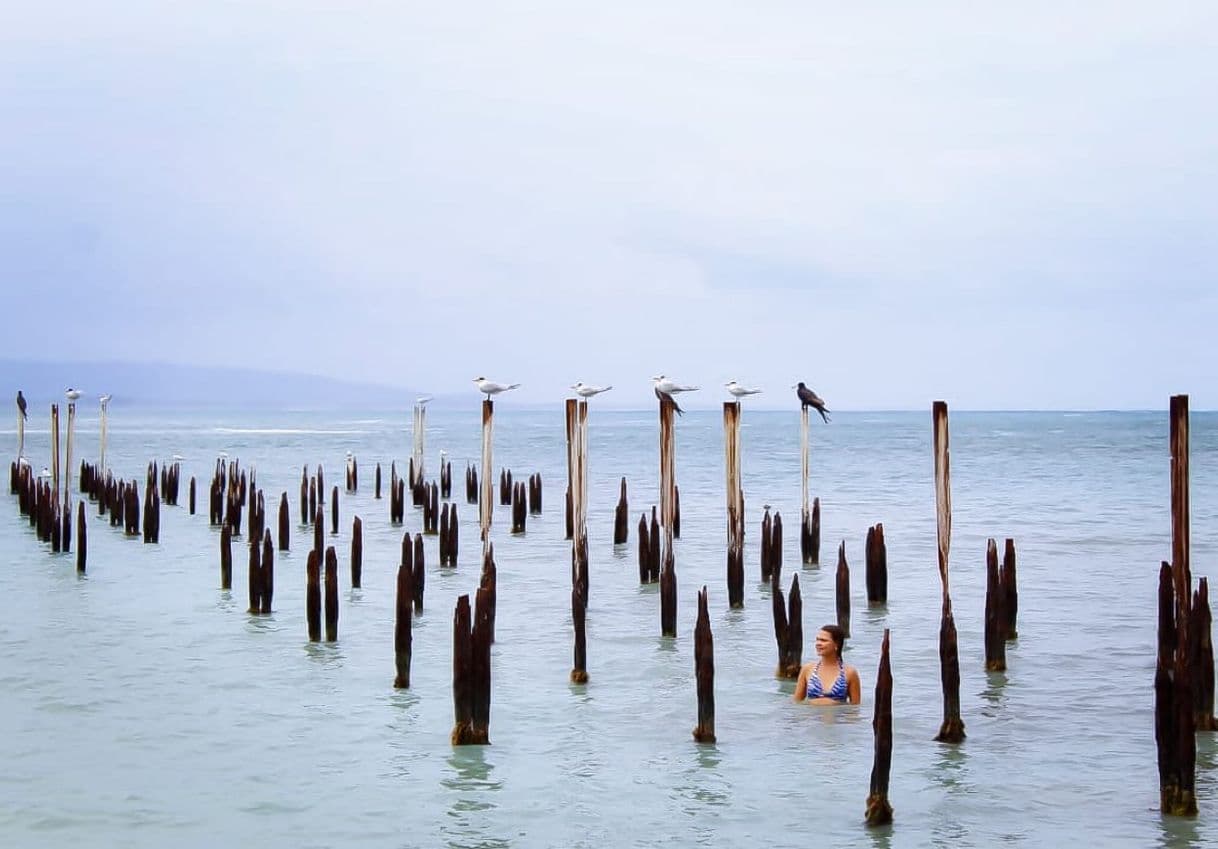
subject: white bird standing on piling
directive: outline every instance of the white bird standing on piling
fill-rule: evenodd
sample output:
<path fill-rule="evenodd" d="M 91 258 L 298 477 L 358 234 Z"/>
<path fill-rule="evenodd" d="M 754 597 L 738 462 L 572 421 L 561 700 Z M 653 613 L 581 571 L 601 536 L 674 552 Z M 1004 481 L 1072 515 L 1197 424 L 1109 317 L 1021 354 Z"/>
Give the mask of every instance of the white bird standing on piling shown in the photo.
<path fill-rule="evenodd" d="M 683 415 L 683 411 L 679 406 L 674 397 L 675 393 L 700 390 L 699 386 L 686 386 L 680 385 L 669 379 L 664 374 L 652 377 L 656 398 L 662 401 L 666 397 L 673 405 L 674 409 L 679 415 Z"/>
<path fill-rule="evenodd" d="M 110 393 L 99 396 L 99 401 L 102 407 L 104 407 L 108 404 L 112 397 Z"/>
<path fill-rule="evenodd" d="M 77 400 L 81 397 L 81 391 L 70 387 L 65 390 L 65 396 L 69 402 L 73 402 Z"/>
<path fill-rule="evenodd" d="M 578 396 L 585 399 L 593 397 L 598 394 L 608 391 L 612 389 L 612 385 L 601 387 L 585 384 L 581 381 L 569 387 L 574 390 Z"/>
<path fill-rule="evenodd" d="M 479 391 L 487 395 L 488 400 L 495 395 L 518 388 L 520 383 L 507 384 L 503 384 L 490 381 L 484 377 L 478 377 L 473 380 L 477 384 Z"/>
<path fill-rule="evenodd" d="M 421 396 L 416 398 L 415 403 L 416 405 L 421 407 L 424 406 L 433 399 L 433 396 Z"/>
<path fill-rule="evenodd" d="M 761 393 L 763 391 L 759 388 L 748 388 L 741 385 L 734 379 L 725 384 L 728 393 L 737 399 L 747 396 Z"/>

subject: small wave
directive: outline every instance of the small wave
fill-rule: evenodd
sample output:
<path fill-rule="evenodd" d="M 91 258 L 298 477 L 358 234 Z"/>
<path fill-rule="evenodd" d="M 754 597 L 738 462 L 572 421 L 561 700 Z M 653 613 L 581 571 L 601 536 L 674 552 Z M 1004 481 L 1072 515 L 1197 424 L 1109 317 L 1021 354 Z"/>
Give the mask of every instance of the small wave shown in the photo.
<path fill-rule="evenodd" d="M 335 429 L 276 428 L 248 428 L 216 427 L 210 432 L 219 434 L 238 435 L 360 435 L 368 433 L 363 430 Z"/>

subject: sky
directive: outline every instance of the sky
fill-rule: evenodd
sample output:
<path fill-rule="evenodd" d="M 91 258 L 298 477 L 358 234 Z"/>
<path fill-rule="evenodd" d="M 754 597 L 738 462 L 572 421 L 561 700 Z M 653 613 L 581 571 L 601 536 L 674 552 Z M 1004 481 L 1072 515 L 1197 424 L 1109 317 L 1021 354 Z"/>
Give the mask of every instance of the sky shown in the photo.
<path fill-rule="evenodd" d="M 521 403 L 557 401 L 574 381 L 613 385 L 617 405 L 652 405 L 650 375 L 702 386 L 683 406 L 718 405 L 727 379 L 765 388 L 758 405 L 795 404 L 790 385 L 804 379 L 836 409 L 922 409 L 938 398 L 962 409 L 1159 408 L 1184 391 L 1195 409 L 1218 409 L 1218 108 L 1218 5 L 1211 2 L 844 3 L 800 2 L 308 2 L 76 2 L 0 0 L 0 289 L 8 314 L 0 358 L 127 360 L 298 371 L 441 393 L 473 390 L 472 377 L 519 383 Z"/>

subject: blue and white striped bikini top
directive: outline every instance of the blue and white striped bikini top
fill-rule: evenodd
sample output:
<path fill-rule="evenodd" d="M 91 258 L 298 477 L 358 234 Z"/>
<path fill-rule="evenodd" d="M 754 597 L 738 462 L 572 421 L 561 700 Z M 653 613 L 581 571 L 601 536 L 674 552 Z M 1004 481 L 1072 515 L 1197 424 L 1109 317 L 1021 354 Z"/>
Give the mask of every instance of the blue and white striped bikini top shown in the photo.
<path fill-rule="evenodd" d="M 848 698 L 848 690 L 845 669 L 845 665 L 839 663 L 839 673 L 832 686 L 828 692 L 824 692 L 819 674 L 821 664 L 819 660 L 807 682 L 807 698 L 827 697 L 840 702 L 845 702 Z"/>

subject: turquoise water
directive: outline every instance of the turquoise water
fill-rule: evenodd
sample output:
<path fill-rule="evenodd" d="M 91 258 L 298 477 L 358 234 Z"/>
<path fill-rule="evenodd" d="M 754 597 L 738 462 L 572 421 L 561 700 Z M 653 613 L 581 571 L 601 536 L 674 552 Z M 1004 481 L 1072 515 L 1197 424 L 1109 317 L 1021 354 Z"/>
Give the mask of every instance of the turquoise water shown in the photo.
<path fill-rule="evenodd" d="M 412 690 L 393 691 L 393 589 L 401 532 L 372 494 L 373 467 L 411 454 L 410 412 L 111 411 L 108 460 L 117 473 L 141 479 L 148 460 L 183 456 L 183 479 L 200 478 L 199 514 L 165 506 L 159 546 L 125 539 L 90 509 L 88 576 L 37 542 L 8 496 L 0 523 L 0 846 L 498 846 L 805 845 L 870 846 L 1094 843 L 1107 846 L 1214 845 L 1218 840 L 1218 743 L 1198 737 L 1199 818 L 1184 822 L 1159 816 L 1152 695 L 1157 570 L 1169 547 L 1167 413 L 952 413 L 952 588 L 960 637 L 965 744 L 932 743 L 941 715 L 937 654 L 938 606 L 930 413 L 844 413 L 813 429 L 812 492 L 821 498 L 823 560 L 845 539 L 852 572 L 853 632 L 846 657 L 863 675 L 863 706 L 821 710 L 791 703 L 791 684 L 777 681 L 768 588 L 758 580 L 760 504 L 771 503 L 786 520 L 784 586 L 800 574 L 808 657 L 811 631 L 834 618 L 833 570 L 799 567 L 799 413 L 744 411 L 742 436 L 748 536 L 745 609 L 726 609 L 723 430 L 719 412 L 691 412 L 677 423 L 683 538 L 678 542 L 679 637 L 660 638 L 658 594 L 637 582 L 635 524 L 657 497 L 657 415 L 593 409 L 589 421 L 591 594 L 587 628 L 589 685 L 570 686 L 569 544 L 562 539 L 565 454 L 562 410 L 517 410 L 506 400 L 496 410 L 494 467 L 544 475 L 545 513 L 512 538 L 507 508 L 497 507 L 493 532 L 500 578 L 489 747 L 451 748 L 451 616 L 456 597 L 476 589 L 479 565 L 475 510 L 464 503 L 463 472 L 479 451 L 478 409 L 429 411 L 426 454 L 433 469 L 440 448 L 450 456 L 461 525 L 461 564 L 441 572 L 434 538 L 427 539 L 427 608 L 415 621 Z M 218 533 L 206 523 L 206 481 L 221 450 L 255 468 L 271 512 L 283 490 L 290 498 L 294 550 L 276 558 L 275 614 L 248 616 L 243 555 L 235 556 L 233 593 L 218 590 Z M 304 562 L 312 531 L 297 525 L 300 466 L 320 462 L 340 494 L 339 558 L 343 584 L 338 643 L 309 644 L 304 621 Z M 982 637 L 985 540 L 1015 537 L 1019 555 L 1019 640 L 1008 647 L 1008 673 L 984 673 Z M 861 824 L 872 759 L 871 708 L 882 629 L 891 628 L 894 679 L 893 828 L 869 831 Z M 1213 576 L 1218 533 L 1218 414 L 1192 414 L 1193 572 Z M 696 745 L 692 634 L 698 587 L 709 586 L 715 644 L 717 745 Z M 885 524 L 889 555 L 889 605 L 867 609 L 862 570 L 865 529 L 878 520 Z M 613 507 L 622 475 L 628 478 L 632 520 L 629 546 L 611 546 Z M 358 513 L 364 526 L 364 588 L 349 589 L 350 520 Z M 86 414 L 78 421 L 76 457 L 97 458 L 98 421 Z M 45 418 L 27 430 L 27 453 L 39 468 L 49 457 Z M 361 462 L 361 492 L 341 493 L 346 451 Z M 421 528 L 421 512 L 408 508 L 405 531 Z"/>

